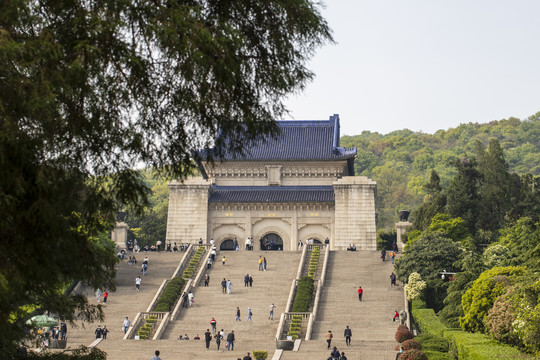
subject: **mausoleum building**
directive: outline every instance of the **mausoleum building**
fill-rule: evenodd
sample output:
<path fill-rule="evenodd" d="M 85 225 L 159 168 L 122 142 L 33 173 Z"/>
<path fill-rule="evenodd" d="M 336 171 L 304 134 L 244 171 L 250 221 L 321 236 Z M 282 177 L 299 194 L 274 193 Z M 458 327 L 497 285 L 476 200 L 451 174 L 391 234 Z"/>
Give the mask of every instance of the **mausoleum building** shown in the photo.
<path fill-rule="evenodd" d="M 270 138 L 257 141 L 240 159 L 225 155 L 224 162 L 200 163 L 202 177 L 168 183 L 170 192 L 166 240 L 181 243 L 197 243 L 201 237 L 204 243 L 209 243 L 212 238 L 217 247 L 223 250 L 232 249 L 236 238 L 241 250 L 245 250 L 246 238 L 253 238 L 254 250 L 267 249 L 271 243 L 274 250 L 297 250 L 299 241 L 305 244 L 308 239 L 323 243 L 327 238 L 332 249 L 344 249 L 354 242 L 358 250 L 376 250 L 375 197 L 376 183 L 364 176 L 355 176 L 353 163 L 357 153 L 356 148 L 344 148 L 339 146 L 340 133 L 339 116 L 335 115 L 326 121 L 279 121 L 280 135 L 274 139 Z"/>

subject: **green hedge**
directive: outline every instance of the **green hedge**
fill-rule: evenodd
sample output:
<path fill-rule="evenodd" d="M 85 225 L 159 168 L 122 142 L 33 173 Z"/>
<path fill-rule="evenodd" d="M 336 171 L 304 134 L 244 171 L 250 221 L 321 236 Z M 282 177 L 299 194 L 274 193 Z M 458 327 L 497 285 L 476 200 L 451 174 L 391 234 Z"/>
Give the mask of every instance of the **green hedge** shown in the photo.
<path fill-rule="evenodd" d="M 415 339 L 422 344 L 422 348 L 426 351 L 439 352 L 447 353 L 449 350 L 449 345 L 448 340 L 441 336 L 434 335 L 426 333 L 419 334 Z"/>
<path fill-rule="evenodd" d="M 299 281 L 297 288 L 296 295 L 294 301 L 292 312 L 308 312 L 310 307 L 313 295 L 314 287 L 314 281 L 312 277 L 308 276 L 303 276 Z"/>
<path fill-rule="evenodd" d="M 454 360 L 454 357 L 448 353 L 438 352 L 436 351 L 422 350 L 429 360 Z"/>
<path fill-rule="evenodd" d="M 446 326 L 442 323 L 435 313 L 433 309 L 413 309 L 412 313 L 415 323 L 418 327 L 421 333 L 427 333 L 435 335 L 442 336 L 446 330 L 448 330 Z"/>
<path fill-rule="evenodd" d="M 205 250 L 205 246 L 199 246 L 197 250 L 193 256 L 190 260 L 188 264 L 188 266 L 184 271 L 182 275 L 182 278 L 186 279 L 190 279 L 193 275 L 194 272 L 200 261 L 200 259 L 202 255 Z"/>
<path fill-rule="evenodd" d="M 478 333 L 470 333 L 458 330 L 450 330 L 439 320 L 432 309 L 423 309 L 424 304 L 415 300 L 412 305 L 412 315 L 416 325 L 422 333 L 417 339 L 432 356 L 427 355 L 430 360 L 433 358 L 444 360 L 447 353 L 434 351 L 429 346 L 426 341 L 422 341 L 421 336 L 430 335 L 441 338 L 441 336 L 448 340 L 450 345 L 450 352 L 456 355 L 459 360 L 507 360 L 534 359 L 533 356 L 522 353 L 516 348 L 498 342 L 490 338 L 486 335 Z M 439 358 L 434 357 L 439 355 Z"/>
<path fill-rule="evenodd" d="M 182 277 L 175 277 L 168 282 L 164 290 L 160 296 L 153 311 L 170 311 L 179 297 L 186 282 Z"/>
<path fill-rule="evenodd" d="M 263 360 L 267 359 L 268 355 L 268 351 L 252 351 L 252 352 L 254 359 L 259 360 Z"/>
<path fill-rule="evenodd" d="M 466 332 L 457 330 L 449 330 L 444 333 L 444 337 L 450 341 L 451 352 L 457 353 L 460 360 L 491 360 L 495 359 L 500 360 L 505 360 L 534 359 L 534 356 L 521 353 L 518 349 L 512 347 L 498 342 L 483 334 Z"/>

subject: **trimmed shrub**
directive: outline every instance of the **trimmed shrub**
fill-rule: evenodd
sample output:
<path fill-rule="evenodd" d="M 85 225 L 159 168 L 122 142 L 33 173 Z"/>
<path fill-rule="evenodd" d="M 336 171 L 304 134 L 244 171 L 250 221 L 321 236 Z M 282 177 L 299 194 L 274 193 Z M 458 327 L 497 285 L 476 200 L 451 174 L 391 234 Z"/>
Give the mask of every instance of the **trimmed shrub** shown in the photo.
<path fill-rule="evenodd" d="M 447 331 L 443 334 L 450 342 L 451 352 L 459 355 L 459 359 L 482 360 L 494 360 L 492 359 L 503 360 L 534 359 L 534 356 L 521 353 L 519 350 L 508 345 L 502 344 L 493 339 L 490 339 L 487 335 L 476 333 L 469 333 L 457 330 L 455 331 Z"/>
<path fill-rule="evenodd" d="M 448 328 L 441 322 L 439 318 L 435 313 L 433 309 L 414 309 L 413 307 L 412 314 L 414 319 L 421 333 L 427 333 L 440 336 L 443 336 L 444 331 Z"/>
<path fill-rule="evenodd" d="M 414 339 L 408 339 L 410 340 L 406 340 L 402 343 L 401 344 L 402 349 L 404 350 L 408 350 L 413 349 L 422 350 L 422 344 L 416 340 Z"/>
<path fill-rule="evenodd" d="M 314 287 L 314 282 L 312 277 L 308 276 L 303 276 L 299 281 L 294 302 L 292 312 L 308 312 L 310 307 L 313 295 Z"/>
<path fill-rule="evenodd" d="M 404 329 L 408 330 L 408 326 L 406 325 L 400 325 L 402 324 L 398 325 L 397 329 L 396 330 Z"/>
<path fill-rule="evenodd" d="M 446 352 L 441 352 L 425 350 L 422 352 L 424 352 L 429 360 L 454 360 L 454 357 L 448 353 Z"/>
<path fill-rule="evenodd" d="M 423 333 L 418 336 L 414 339 L 422 344 L 422 348 L 424 352 L 431 351 L 447 353 L 449 350 L 449 345 L 448 340 L 440 336 L 434 335 L 427 333 Z"/>
<path fill-rule="evenodd" d="M 268 351 L 252 351 L 253 357 L 257 360 L 266 360 L 268 356 Z"/>
<path fill-rule="evenodd" d="M 400 356 L 399 359 L 402 360 L 428 360 L 428 358 L 425 353 L 424 354 L 421 350 L 413 349 L 412 349 L 404 351 Z"/>
<path fill-rule="evenodd" d="M 395 338 L 397 342 L 402 343 L 407 340 L 415 338 L 414 337 L 414 335 L 410 330 L 406 329 L 398 329 L 395 334 Z"/>
<path fill-rule="evenodd" d="M 185 284 L 185 280 L 181 277 L 176 277 L 169 281 L 166 286 L 164 290 L 158 300 L 154 309 L 154 311 L 170 311 L 173 306 L 181 293 L 183 288 Z"/>

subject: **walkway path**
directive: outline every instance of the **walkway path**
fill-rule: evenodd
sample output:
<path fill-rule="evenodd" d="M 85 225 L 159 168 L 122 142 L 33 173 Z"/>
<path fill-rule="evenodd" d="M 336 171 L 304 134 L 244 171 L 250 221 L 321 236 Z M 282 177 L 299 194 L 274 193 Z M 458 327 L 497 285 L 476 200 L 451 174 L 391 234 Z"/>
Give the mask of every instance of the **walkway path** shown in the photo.
<path fill-rule="evenodd" d="M 94 332 L 97 325 L 106 325 L 110 332 L 106 341 L 121 340 L 124 334 L 121 330 L 123 321 L 127 315 L 132 321 L 138 312 L 145 311 L 165 278 L 170 278 L 176 268 L 184 253 L 156 253 L 150 252 L 146 254 L 142 253 L 137 254 L 138 264 L 129 266 L 125 260 L 117 266 L 117 286 L 115 292 L 109 292 L 109 297 L 107 303 L 104 307 L 105 321 L 93 323 L 78 323 L 79 328 L 69 327 L 68 332 L 68 347 L 76 347 L 81 345 L 88 346 L 95 340 Z M 147 273 L 142 279 L 141 290 L 137 291 L 135 287 L 135 279 L 138 274 L 142 276 L 141 265 L 145 255 L 149 256 L 149 267 Z M 97 303 L 97 299 L 92 289 L 84 289 L 80 291 L 88 296 L 90 304 Z"/>
<path fill-rule="evenodd" d="M 322 293 L 317 320 L 314 325 L 311 341 L 303 342 L 299 352 L 284 352 L 283 360 L 294 359 L 326 359 L 329 355 L 325 338 L 327 331 L 331 330 L 334 335 L 332 346 L 337 346 L 340 351 L 344 351 L 348 359 L 379 360 L 394 360 L 396 343 L 394 336 L 398 323 L 392 321 L 395 310 L 403 309 L 404 305 L 402 286 L 396 287 L 391 287 L 389 277 L 392 271 L 392 265 L 390 261 L 381 262 L 380 253 L 373 251 L 352 252 L 340 251 L 331 251 L 328 264 L 326 283 Z M 348 324 L 353 332 L 351 347 L 345 347 L 344 329 Z M 364 290 L 363 302 L 358 301 L 357 290 L 360 284 Z"/>
<path fill-rule="evenodd" d="M 296 275 L 301 252 L 264 252 L 254 251 L 228 252 L 222 251 L 217 257 L 226 256 L 226 266 L 217 261 L 209 272 L 211 279 L 209 287 L 204 287 L 204 281 L 194 290 L 194 306 L 182 311 L 176 320 L 171 323 L 162 340 L 154 341 L 132 340 L 117 342 L 102 341 L 98 347 L 108 353 L 108 359 L 148 360 L 155 349 L 160 349 L 163 359 L 173 359 L 182 354 L 182 359 L 218 359 L 226 357 L 233 359 L 244 356 L 247 351 L 266 350 L 272 355 L 275 350 L 275 334 L 279 321 L 279 317 L 286 304 L 292 280 Z M 194 342 L 193 337 L 198 333 L 202 340 L 212 316 L 218 321 L 218 330 L 223 328 L 227 334 L 233 329 L 237 338 L 234 351 L 227 352 L 224 341 L 221 345 L 221 349 L 218 353 L 214 340 L 211 344 L 209 351 L 205 349 L 204 340 Z M 231 295 L 222 294 L 220 282 L 223 278 L 230 279 L 233 284 Z M 257 262 L 259 255 L 267 257 L 267 272 L 259 271 Z M 244 287 L 243 278 L 247 273 L 251 274 L 254 280 L 252 288 Z M 274 303 L 277 307 L 273 321 L 267 319 L 270 303 Z M 253 322 L 246 321 L 248 306 L 253 310 Z M 241 309 L 241 322 L 235 321 L 236 305 Z M 180 334 L 188 334 L 191 340 L 187 341 L 177 341 Z"/>

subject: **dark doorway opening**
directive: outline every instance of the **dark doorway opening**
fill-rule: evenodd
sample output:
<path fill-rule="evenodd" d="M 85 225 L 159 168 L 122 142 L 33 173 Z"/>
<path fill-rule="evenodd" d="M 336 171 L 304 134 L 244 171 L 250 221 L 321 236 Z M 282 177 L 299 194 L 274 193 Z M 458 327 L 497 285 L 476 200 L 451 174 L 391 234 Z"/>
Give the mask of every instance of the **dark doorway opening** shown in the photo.
<path fill-rule="evenodd" d="M 280 236 L 274 233 L 271 233 L 266 235 L 261 239 L 260 240 L 260 246 L 261 250 L 276 251 L 282 251 L 283 249 L 283 242 Z"/>
<path fill-rule="evenodd" d="M 226 239 L 228 240 L 224 240 L 220 245 L 220 251 L 231 251 L 235 250 L 234 245 L 234 240 L 230 239 Z"/>
<path fill-rule="evenodd" d="M 321 241 L 316 239 L 311 239 L 313 240 L 313 244 L 323 245 L 322 244 L 322 242 Z"/>

